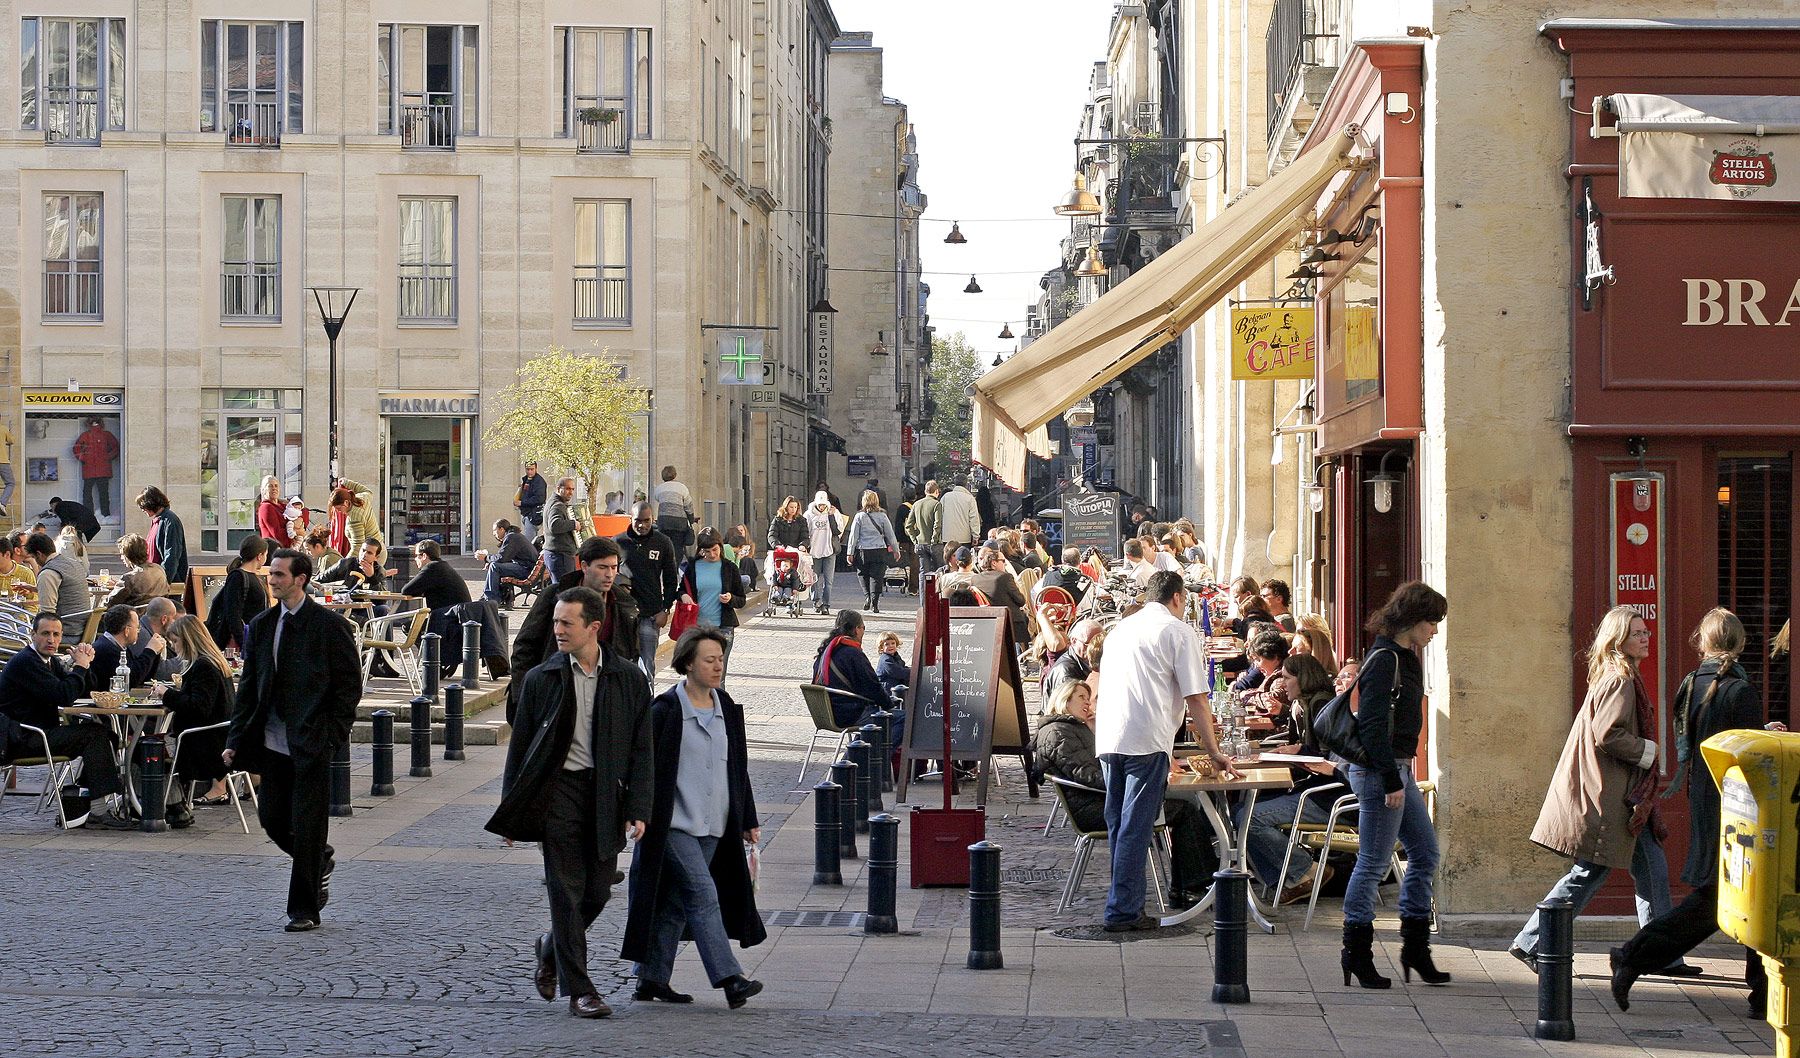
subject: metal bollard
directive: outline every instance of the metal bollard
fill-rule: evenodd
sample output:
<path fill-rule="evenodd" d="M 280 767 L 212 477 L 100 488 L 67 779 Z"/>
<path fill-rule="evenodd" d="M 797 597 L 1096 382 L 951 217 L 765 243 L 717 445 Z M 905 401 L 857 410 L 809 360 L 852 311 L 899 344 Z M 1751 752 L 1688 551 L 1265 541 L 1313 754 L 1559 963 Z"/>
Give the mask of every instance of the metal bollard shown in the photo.
<path fill-rule="evenodd" d="M 898 831 L 899 818 L 887 813 L 881 813 L 870 818 L 870 837 L 868 863 L 868 902 L 863 931 L 867 934 L 891 934 L 898 933 L 896 903 Z"/>
<path fill-rule="evenodd" d="M 854 860 L 859 858 L 855 812 L 848 809 L 841 802 L 839 816 L 839 860 Z M 846 759 L 841 759 L 829 766 L 830 780 L 846 792 L 855 790 L 859 779 L 859 770 L 856 764 Z"/>
<path fill-rule="evenodd" d="M 815 857 L 813 885 L 843 885 L 839 855 L 839 804 L 841 788 L 838 784 L 824 780 L 813 787 L 815 801 Z"/>
<path fill-rule="evenodd" d="M 1238 870 L 1222 870 L 1214 874 L 1214 982 L 1211 1001 L 1218 1003 L 1248 1003 L 1250 999 L 1247 977 L 1248 873 Z"/>
<path fill-rule="evenodd" d="M 1573 905 L 1569 900 L 1548 900 L 1537 904 L 1540 926 L 1539 943 L 1534 957 L 1538 981 L 1538 1016 L 1532 1035 L 1538 1039 L 1569 1041 L 1575 1038 L 1572 1011 Z"/>
<path fill-rule="evenodd" d="M 464 688 L 472 690 L 479 687 L 479 670 L 481 635 L 481 622 L 472 620 L 462 623 L 462 681 Z"/>
<path fill-rule="evenodd" d="M 138 748 L 141 788 L 141 830 L 145 832 L 161 832 L 167 830 L 166 807 L 169 779 L 167 747 L 163 735 L 149 734 L 139 738 Z"/>
<path fill-rule="evenodd" d="M 968 893 L 970 909 L 970 945 L 966 965 L 970 969 L 1002 969 L 1003 961 L 1000 946 L 1000 895 L 1001 875 L 1000 860 L 1001 846 L 992 842 L 984 840 L 968 846 L 970 864 Z"/>
<path fill-rule="evenodd" d="M 393 763 L 395 714 L 390 710 L 382 709 L 372 713 L 373 739 L 373 773 L 371 795 L 378 797 L 393 796 L 395 792 Z"/>
<path fill-rule="evenodd" d="M 883 785 L 882 780 L 887 770 L 887 751 L 881 728 L 878 724 L 872 722 L 862 726 L 858 737 L 869 746 L 868 815 L 878 814 L 885 811 L 882 796 Z"/>
<path fill-rule="evenodd" d="M 881 738 L 879 746 L 882 750 L 880 755 L 882 767 L 877 771 L 882 783 L 881 789 L 884 793 L 894 791 L 894 781 L 893 754 L 896 747 L 894 743 L 894 721 L 899 712 L 879 709 L 871 715 L 871 719 L 880 728 Z"/>
<path fill-rule="evenodd" d="M 853 789 L 846 788 L 846 801 L 854 817 L 857 831 L 867 833 L 870 802 L 869 793 L 869 745 L 854 735 L 846 751 L 846 756 L 850 762 L 856 765 L 856 782 Z"/>
<path fill-rule="evenodd" d="M 411 745 L 411 765 L 409 773 L 410 777 L 431 777 L 431 711 L 433 707 L 433 699 L 421 694 L 410 701 Z"/>
<path fill-rule="evenodd" d="M 421 662 L 423 673 L 422 681 L 423 685 L 422 694 L 435 703 L 437 699 L 441 673 L 440 654 L 440 636 L 434 632 L 428 632 L 422 637 Z"/>
<path fill-rule="evenodd" d="M 347 817 L 353 814 L 351 795 L 350 760 L 350 750 L 348 741 L 338 743 L 328 767 L 330 782 L 330 794 L 329 815 L 336 817 Z"/>
<path fill-rule="evenodd" d="M 465 759 L 464 736 L 464 708 L 465 686 L 452 683 L 445 687 L 444 756 L 445 761 L 456 761 Z"/>

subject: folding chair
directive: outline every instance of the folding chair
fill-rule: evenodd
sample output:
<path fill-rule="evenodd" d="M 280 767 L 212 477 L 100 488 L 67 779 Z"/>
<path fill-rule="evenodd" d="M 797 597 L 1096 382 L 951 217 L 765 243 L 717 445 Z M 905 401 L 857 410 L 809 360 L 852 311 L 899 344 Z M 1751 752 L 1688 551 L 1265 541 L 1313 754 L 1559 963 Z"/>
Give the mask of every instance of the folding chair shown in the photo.
<path fill-rule="evenodd" d="M 1360 836 L 1356 829 L 1345 824 L 1340 830 L 1339 822 L 1344 813 L 1357 806 L 1358 797 L 1352 792 L 1338 797 L 1333 803 L 1327 822 L 1322 830 L 1300 835 L 1300 843 L 1317 852 L 1322 863 L 1331 852 L 1360 853 Z M 1322 887 L 1324 872 L 1319 870 L 1315 874 L 1307 911 L 1302 927 L 1303 931 L 1309 930 Z M 1397 877 L 1404 874 L 1397 842 L 1390 858 L 1389 873 Z"/>
<path fill-rule="evenodd" d="M 1302 792 L 1296 805 L 1293 821 L 1285 826 L 1289 833 L 1289 841 L 1283 856 L 1282 867 L 1272 887 L 1265 892 L 1271 900 L 1276 900 L 1284 890 L 1289 861 L 1303 834 L 1323 832 L 1325 824 L 1306 822 L 1303 818 L 1309 800 L 1327 793 L 1348 789 L 1345 783 L 1333 782 L 1308 789 Z"/>
<path fill-rule="evenodd" d="M 1107 843 L 1110 837 L 1105 830 L 1095 831 L 1078 831 L 1074 860 L 1057 908 L 1058 912 L 1066 910 L 1072 905 L 1075 894 L 1085 874 L 1095 846 Z M 1167 826 L 1160 812 L 1153 828 L 1153 841 L 1148 853 L 1148 867 L 1159 910 L 1166 912 L 1161 866 L 1158 851 L 1166 846 Z M 1055 790 L 1058 802 L 1072 821 L 1073 817 L 1066 802 L 1068 790 L 1077 790 L 1104 795 L 1103 791 L 1054 776 L 1049 776 Z"/>
<path fill-rule="evenodd" d="M 19 729 L 36 738 L 43 751 L 40 756 L 20 757 L 0 765 L 0 791 L 9 785 L 17 769 L 23 767 L 46 767 L 46 778 L 39 795 L 35 812 L 41 814 L 52 801 L 56 806 L 59 825 L 66 829 L 68 821 L 63 809 L 61 794 L 62 787 L 72 782 L 80 775 L 81 759 L 52 754 L 45 729 L 25 724 L 17 724 Z"/>
<path fill-rule="evenodd" d="M 374 658 L 377 653 L 385 654 L 408 682 L 415 695 L 423 692 L 423 673 L 421 641 L 430 620 L 430 611 L 422 608 L 371 618 L 362 627 L 359 648 L 362 654 L 364 685 L 368 683 Z"/>
<path fill-rule="evenodd" d="M 256 793 L 247 771 L 228 771 L 225 780 L 230 801 L 237 813 L 244 833 L 249 834 L 247 819 L 241 806 L 238 790 L 238 781 L 242 782 L 248 796 L 256 803 Z M 230 720 L 213 724 L 186 730 L 176 734 L 169 764 L 169 774 L 175 777 L 185 740 L 188 736 L 229 728 Z M 172 791 L 176 788 L 172 782 L 168 788 Z M 194 792 L 190 788 L 189 797 Z"/>
<path fill-rule="evenodd" d="M 835 744 L 832 760 L 842 754 L 848 745 L 853 730 L 861 725 L 840 726 L 835 720 L 831 702 L 832 691 L 821 685 L 807 683 L 800 686 L 802 696 L 815 725 L 815 730 L 808 744 L 796 783 L 796 791 L 803 791 L 805 773 L 820 743 Z"/>

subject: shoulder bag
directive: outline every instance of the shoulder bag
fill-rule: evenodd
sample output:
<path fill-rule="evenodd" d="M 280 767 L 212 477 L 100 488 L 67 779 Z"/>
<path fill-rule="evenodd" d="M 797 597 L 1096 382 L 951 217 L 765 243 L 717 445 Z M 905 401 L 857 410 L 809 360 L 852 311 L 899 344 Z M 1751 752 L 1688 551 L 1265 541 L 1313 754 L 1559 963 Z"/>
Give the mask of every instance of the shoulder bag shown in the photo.
<path fill-rule="evenodd" d="M 674 604 L 669 624 L 668 633 L 670 641 L 678 640 L 682 634 L 699 623 L 700 608 L 697 602 L 678 601 Z"/>
<path fill-rule="evenodd" d="M 1311 726 L 1318 745 L 1329 753 L 1353 764 L 1367 766 L 1369 761 L 1357 721 L 1359 705 L 1359 685 L 1353 684 L 1348 690 L 1336 696 L 1323 706 L 1312 720 Z M 1391 712 L 1400 690 L 1400 678 L 1398 658 L 1396 653 L 1394 682 L 1388 705 Z"/>

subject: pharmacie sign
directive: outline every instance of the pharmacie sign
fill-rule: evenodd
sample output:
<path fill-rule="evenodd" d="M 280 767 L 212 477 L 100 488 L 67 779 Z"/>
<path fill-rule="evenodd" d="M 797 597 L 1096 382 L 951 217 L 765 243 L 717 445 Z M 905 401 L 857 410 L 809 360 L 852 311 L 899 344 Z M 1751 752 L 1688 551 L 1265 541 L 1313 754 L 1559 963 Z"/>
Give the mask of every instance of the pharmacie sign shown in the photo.
<path fill-rule="evenodd" d="M 411 392 L 382 394 L 379 398 L 379 413 L 383 415 L 417 415 L 471 417 L 479 414 L 479 396 L 474 394 Z"/>

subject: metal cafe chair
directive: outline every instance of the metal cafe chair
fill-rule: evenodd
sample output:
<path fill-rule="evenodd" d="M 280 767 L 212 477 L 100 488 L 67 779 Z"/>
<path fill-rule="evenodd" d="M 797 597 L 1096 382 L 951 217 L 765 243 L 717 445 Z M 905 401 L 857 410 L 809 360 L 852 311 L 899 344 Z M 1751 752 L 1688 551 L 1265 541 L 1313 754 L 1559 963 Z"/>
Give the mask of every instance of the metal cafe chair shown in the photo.
<path fill-rule="evenodd" d="M 1095 831 L 1078 831 L 1074 861 L 1057 907 L 1058 912 L 1066 910 L 1071 906 L 1089 864 L 1095 846 L 1108 842 L 1108 834 L 1105 830 Z M 1159 909 L 1167 913 L 1159 851 L 1166 847 L 1167 824 L 1160 813 L 1153 827 L 1153 840 L 1148 853 L 1148 868 Z M 1103 791 L 1054 776 L 1049 776 L 1064 812 L 1073 820 L 1066 801 L 1068 791 L 1076 790 L 1105 795 Z"/>
<path fill-rule="evenodd" d="M 40 756 L 19 757 L 0 764 L 0 791 L 9 785 L 18 768 L 27 767 L 46 767 L 45 781 L 39 795 L 35 811 L 40 814 L 53 802 L 56 807 L 59 825 L 66 829 L 68 820 L 64 812 L 61 795 L 62 786 L 74 782 L 80 773 L 81 759 L 52 753 L 45 729 L 30 725 L 18 724 L 19 729 L 34 737 L 44 750 Z"/>

